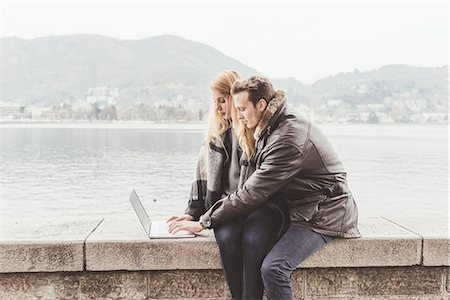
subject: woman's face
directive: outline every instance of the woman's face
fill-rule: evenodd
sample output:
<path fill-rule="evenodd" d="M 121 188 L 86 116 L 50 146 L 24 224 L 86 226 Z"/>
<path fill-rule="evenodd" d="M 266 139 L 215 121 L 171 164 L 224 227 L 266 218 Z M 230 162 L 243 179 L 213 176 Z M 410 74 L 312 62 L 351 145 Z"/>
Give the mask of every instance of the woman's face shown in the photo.
<path fill-rule="evenodd" d="M 214 101 L 215 109 L 225 120 L 227 120 L 231 118 L 230 111 L 230 102 L 228 98 L 224 95 L 217 91 L 213 90 L 212 92 Z"/>

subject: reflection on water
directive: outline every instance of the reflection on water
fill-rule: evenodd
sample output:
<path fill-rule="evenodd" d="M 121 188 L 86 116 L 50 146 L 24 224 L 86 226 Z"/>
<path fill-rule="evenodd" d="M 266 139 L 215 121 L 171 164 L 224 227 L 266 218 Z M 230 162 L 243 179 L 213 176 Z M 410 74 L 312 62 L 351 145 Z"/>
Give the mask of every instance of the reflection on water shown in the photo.
<path fill-rule="evenodd" d="M 61 128 L 50 126 L 46 128 L 20 125 L 2 128 L 2 161 L 1 165 L 2 183 L 2 215 L 7 218 L 22 217 L 44 218 L 48 217 L 71 218 L 78 216 L 107 216 L 128 215 L 132 210 L 127 198 L 133 186 L 138 192 L 151 217 L 160 219 L 173 213 L 183 213 L 188 198 L 197 156 L 202 140 L 202 134 L 198 126 L 184 127 L 169 127 L 167 131 L 160 125 L 150 125 L 130 127 L 124 126 L 89 128 L 85 126 L 72 126 Z M 349 183 L 363 216 L 396 215 L 446 215 L 448 211 L 447 195 L 448 189 L 447 128 L 442 126 L 386 125 L 345 125 L 334 126 L 322 126 L 341 158 L 348 172 Z"/>

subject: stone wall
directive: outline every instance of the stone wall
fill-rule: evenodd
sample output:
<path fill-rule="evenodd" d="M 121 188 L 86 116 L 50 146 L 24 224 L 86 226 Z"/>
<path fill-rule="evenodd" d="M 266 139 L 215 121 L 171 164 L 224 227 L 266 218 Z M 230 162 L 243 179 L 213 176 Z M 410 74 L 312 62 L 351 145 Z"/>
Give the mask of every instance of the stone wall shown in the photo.
<path fill-rule="evenodd" d="M 226 299 L 230 297 L 224 277 L 221 270 L 172 270 L 168 271 L 134 271 L 76 272 L 36 273 L 18 273 L 0 274 L 0 299 L 197 299 L 201 298 L 214 299 Z M 294 272 L 292 278 L 296 299 L 446 299 L 450 299 L 449 274 L 449 267 L 431 267 L 416 266 L 408 267 L 337 268 L 323 268 L 299 269 Z"/>
<path fill-rule="evenodd" d="M 221 269 L 219 253 L 211 231 L 192 239 L 162 240 L 149 240 L 136 219 L 124 220 L 107 219 L 78 221 L 73 223 L 36 225 L 36 231 L 41 234 L 36 239 L 36 232 L 24 230 L 20 222 L 4 223 L 9 228 L 0 244 L 0 299 L 224 299 L 229 298 L 229 292 Z M 449 269 L 450 240 L 448 234 L 448 219 L 424 218 L 418 219 L 380 217 L 361 221 L 359 225 L 364 238 L 352 240 L 335 240 L 299 266 L 292 276 L 296 299 L 450 299 L 450 280 Z M 61 227 L 63 235 L 66 239 L 61 239 Z"/>

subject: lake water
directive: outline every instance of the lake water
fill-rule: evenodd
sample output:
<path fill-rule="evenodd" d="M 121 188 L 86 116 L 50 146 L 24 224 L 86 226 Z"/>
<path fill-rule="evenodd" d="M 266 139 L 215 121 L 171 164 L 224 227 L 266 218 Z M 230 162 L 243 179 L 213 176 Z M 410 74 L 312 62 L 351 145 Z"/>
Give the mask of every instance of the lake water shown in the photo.
<path fill-rule="evenodd" d="M 73 218 L 91 216 L 129 216 L 133 211 L 127 198 L 133 186 L 139 194 L 151 217 L 162 219 L 169 215 L 183 213 L 187 202 L 198 152 L 202 141 L 202 124 L 142 124 L 3 124 L 1 131 L 1 212 L 3 217 L 13 219 L 17 217 L 34 219 L 51 218 Z M 350 187 L 359 206 L 361 216 L 429 216 L 448 215 L 448 126 L 390 125 L 320 125 L 330 139 L 346 168 Z"/>

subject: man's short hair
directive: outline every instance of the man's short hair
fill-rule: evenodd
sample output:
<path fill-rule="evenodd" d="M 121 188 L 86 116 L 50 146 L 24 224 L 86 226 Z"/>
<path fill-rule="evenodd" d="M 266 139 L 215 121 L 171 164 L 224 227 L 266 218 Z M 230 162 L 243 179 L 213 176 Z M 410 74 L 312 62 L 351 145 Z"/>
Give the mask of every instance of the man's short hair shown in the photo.
<path fill-rule="evenodd" d="M 273 99 L 275 95 L 275 91 L 271 82 L 268 78 L 264 77 L 256 76 L 251 76 L 250 78 L 243 80 L 239 80 L 234 83 L 231 89 L 231 94 L 235 95 L 242 92 L 248 92 L 249 100 L 253 103 L 254 107 L 260 99 L 264 99 L 268 103 Z"/>

